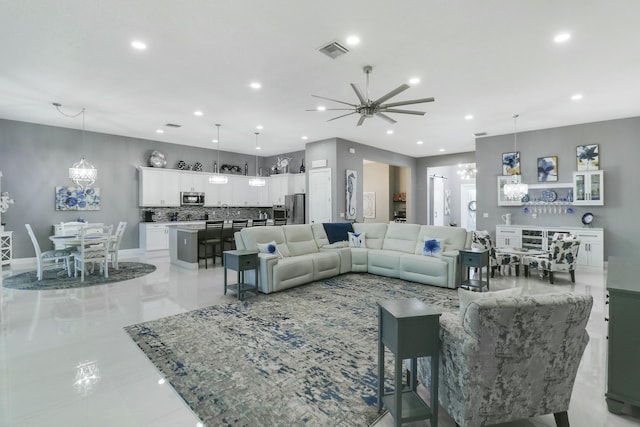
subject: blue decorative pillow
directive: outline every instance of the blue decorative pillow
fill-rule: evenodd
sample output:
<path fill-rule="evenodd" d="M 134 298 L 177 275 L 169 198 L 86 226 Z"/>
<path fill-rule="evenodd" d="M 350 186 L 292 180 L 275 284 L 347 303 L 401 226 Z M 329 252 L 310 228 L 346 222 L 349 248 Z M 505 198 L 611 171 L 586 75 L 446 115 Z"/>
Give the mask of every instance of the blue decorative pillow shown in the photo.
<path fill-rule="evenodd" d="M 264 243 L 258 243 L 256 244 L 258 249 L 260 253 L 266 253 L 276 255 L 280 257 L 282 257 L 282 256 L 279 250 L 275 241 L 270 241 L 272 242 Z"/>
<path fill-rule="evenodd" d="M 359 233 L 348 232 L 349 243 L 349 247 L 358 248 L 362 248 L 366 247 L 365 242 L 365 232 Z"/>
<path fill-rule="evenodd" d="M 341 241 L 348 241 L 348 233 L 354 231 L 351 222 L 344 222 L 342 223 L 323 223 L 323 226 L 327 235 L 330 244 L 332 244 Z"/>
<path fill-rule="evenodd" d="M 442 243 L 441 239 L 429 239 L 425 240 L 423 248 L 423 255 L 427 256 L 436 257 L 441 257 L 442 253 Z"/>

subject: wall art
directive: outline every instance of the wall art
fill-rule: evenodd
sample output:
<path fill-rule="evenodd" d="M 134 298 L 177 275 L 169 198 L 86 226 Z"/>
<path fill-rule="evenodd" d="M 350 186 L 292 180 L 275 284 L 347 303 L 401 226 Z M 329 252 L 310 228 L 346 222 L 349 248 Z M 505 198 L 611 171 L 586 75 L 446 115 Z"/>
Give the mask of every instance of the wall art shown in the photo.
<path fill-rule="evenodd" d="M 376 201 L 375 192 L 363 192 L 363 216 L 366 220 L 366 218 L 372 219 L 376 217 Z"/>
<path fill-rule="evenodd" d="M 577 146 L 577 158 L 576 156 L 577 164 L 577 171 L 599 170 L 599 147 L 597 143 L 592 145 L 583 145 Z"/>
<path fill-rule="evenodd" d="M 538 182 L 554 182 L 558 181 L 558 160 L 557 156 L 550 156 L 546 157 L 542 157 L 538 158 L 537 162 L 537 166 Z"/>
<path fill-rule="evenodd" d="M 93 187 L 83 190 L 79 187 L 71 187 L 57 186 L 55 189 L 55 210 L 62 211 L 79 211 L 77 210 L 91 211 L 100 210 L 100 189 L 96 187 Z"/>
<path fill-rule="evenodd" d="M 346 204 L 345 219 L 356 219 L 357 209 L 357 171 L 346 169 Z"/>
<path fill-rule="evenodd" d="M 502 175 L 521 175 L 520 164 L 520 152 L 508 152 L 502 154 Z"/>

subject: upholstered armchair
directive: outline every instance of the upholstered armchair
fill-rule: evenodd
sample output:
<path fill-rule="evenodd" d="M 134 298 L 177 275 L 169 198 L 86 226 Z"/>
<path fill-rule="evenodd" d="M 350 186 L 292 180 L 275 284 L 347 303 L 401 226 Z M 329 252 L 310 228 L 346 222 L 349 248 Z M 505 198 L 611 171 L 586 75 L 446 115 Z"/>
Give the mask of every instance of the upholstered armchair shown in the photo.
<path fill-rule="evenodd" d="M 580 241 L 570 237 L 558 238 L 552 241 L 548 254 L 524 256 L 522 262 L 524 266 L 525 277 L 529 277 L 530 273 L 530 268 L 541 268 L 544 275 L 548 275 L 550 284 L 554 284 L 554 272 L 566 272 L 570 273 L 571 282 L 575 283 L 575 269 L 580 245 Z"/>
<path fill-rule="evenodd" d="M 578 367 L 589 338 L 585 329 L 593 302 L 591 295 L 569 293 L 519 296 L 491 297 L 489 292 L 483 297 L 468 304 L 462 319 L 458 314 L 444 313 L 440 319 L 440 334 L 441 342 L 439 376 L 439 403 L 460 427 L 478 427 L 554 413 L 558 427 L 569 427 L 567 412 Z M 420 358 L 418 362 L 418 380 L 429 388 L 431 377 L 429 358 Z"/>
<path fill-rule="evenodd" d="M 493 242 L 488 231 L 472 231 L 472 237 L 471 248 L 488 249 L 489 253 L 491 277 L 494 277 L 495 270 L 507 267 L 514 266 L 516 271 L 516 275 L 518 275 L 521 262 L 520 256 L 513 254 L 509 254 L 497 253 Z"/>

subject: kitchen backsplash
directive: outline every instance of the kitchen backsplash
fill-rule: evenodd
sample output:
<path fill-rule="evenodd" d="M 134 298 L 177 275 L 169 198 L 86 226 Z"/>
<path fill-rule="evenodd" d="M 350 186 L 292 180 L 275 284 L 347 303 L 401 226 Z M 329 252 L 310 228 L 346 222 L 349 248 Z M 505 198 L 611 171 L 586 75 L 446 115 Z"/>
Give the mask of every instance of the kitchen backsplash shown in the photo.
<path fill-rule="evenodd" d="M 255 207 L 249 208 L 238 207 L 228 208 L 220 208 L 193 206 L 185 206 L 183 207 L 177 207 L 167 208 L 163 207 L 140 209 L 140 221 L 145 223 L 145 212 L 150 211 L 154 212 L 154 222 L 187 221 L 205 220 L 206 216 L 210 219 L 260 219 L 261 216 L 271 220 L 273 213 L 273 208 L 259 208 Z"/>

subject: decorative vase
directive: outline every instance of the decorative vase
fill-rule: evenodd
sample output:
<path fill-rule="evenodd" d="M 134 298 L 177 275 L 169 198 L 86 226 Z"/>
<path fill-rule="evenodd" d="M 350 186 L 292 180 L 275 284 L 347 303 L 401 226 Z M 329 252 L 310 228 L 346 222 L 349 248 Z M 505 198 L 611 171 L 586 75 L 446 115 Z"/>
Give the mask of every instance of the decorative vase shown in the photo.
<path fill-rule="evenodd" d="M 303 157 L 299 171 L 301 173 L 305 173 L 306 169 L 304 163 L 304 159 Z"/>
<path fill-rule="evenodd" d="M 247 176 L 248 174 L 248 164 L 249 163 L 245 162 L 244 169 L 244 175 Z"/>
<path fill-rule="evenodd" d="M 218 169 L 217 162 L 214 162 L 213 167 L 213 173 L 218 173 Z"/>

